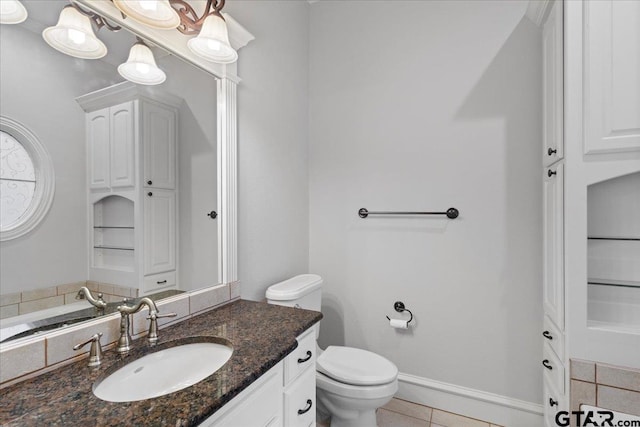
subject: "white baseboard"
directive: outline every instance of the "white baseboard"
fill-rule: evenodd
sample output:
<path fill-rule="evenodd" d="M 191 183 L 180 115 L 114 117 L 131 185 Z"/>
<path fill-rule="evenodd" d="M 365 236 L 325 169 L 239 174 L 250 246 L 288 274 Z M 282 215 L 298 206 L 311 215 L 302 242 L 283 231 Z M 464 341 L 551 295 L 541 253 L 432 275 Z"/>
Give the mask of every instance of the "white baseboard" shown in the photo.
<path fill-rule="evenodd" d="M 543 425 L 543 410 L 542 405 L 511 398 L 505 396 L 469 388 L 407 374 L 401 373 L 398 375 L 399 389 L 395 397 L 416 403 L 507 427 L 539 427 Z"/>

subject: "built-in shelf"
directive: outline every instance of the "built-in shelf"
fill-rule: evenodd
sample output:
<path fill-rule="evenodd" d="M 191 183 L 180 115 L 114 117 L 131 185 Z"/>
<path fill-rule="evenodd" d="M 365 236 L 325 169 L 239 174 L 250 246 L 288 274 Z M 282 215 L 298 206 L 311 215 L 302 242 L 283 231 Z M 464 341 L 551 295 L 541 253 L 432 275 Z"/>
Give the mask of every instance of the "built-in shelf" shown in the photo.
<path fill-rule="evenodd" d="M 587 282 L 590 285 L 615 286 L 620 287 L 640 288 L 640 282 L 638 281 L 613 280 L 609 279 L 598 279 L 592 278 L 594 279 L 588 279 Z"/>
<path fill-rule="evenodd" d="M 124 247 L 108 246 L 98 245 L 93 247 L 96 249 L 100 249 L 117 250 L 129 251 L 133 251 L 136 249 L 129 247 Z"/>
<path fill-rule="evenodd" d="M 92 228 L 97 229 L 134 229 L 134 227 L 132 226 L 95 226 Z"/>
<path fill-rule="evenodd" d="M 640 241 L 640 237 L 614 237 L 594 236 L 590 236 L 586 238 L 589 240 L 603 240 L 622 241 Z"/>

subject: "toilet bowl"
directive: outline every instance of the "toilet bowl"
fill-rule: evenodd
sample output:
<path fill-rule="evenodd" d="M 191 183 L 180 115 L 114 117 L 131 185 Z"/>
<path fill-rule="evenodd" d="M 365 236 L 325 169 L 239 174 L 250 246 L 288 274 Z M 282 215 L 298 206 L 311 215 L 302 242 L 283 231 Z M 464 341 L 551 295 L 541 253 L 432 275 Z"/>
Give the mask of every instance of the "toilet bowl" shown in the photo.
<path fill-rule="evenodd" d="M 316 361 L 316 389 L 318 417 L 331 416 L 331 427 L 376 427 L 376 409 L 390 401 L 398 389 L 397 377 L 398 373 L 397 367 L 391 362 L 378 354 L 365 350 L 340 346 L 330 346 L 323 351 L 318 348 L 318 355 Z M 268 288 L 266 295 L 269 303 L 320 311 L 322 278 L 313 274 L 304 274 L 273 285 Z M 316 326 L 316 339 L 320 328 Z"/>

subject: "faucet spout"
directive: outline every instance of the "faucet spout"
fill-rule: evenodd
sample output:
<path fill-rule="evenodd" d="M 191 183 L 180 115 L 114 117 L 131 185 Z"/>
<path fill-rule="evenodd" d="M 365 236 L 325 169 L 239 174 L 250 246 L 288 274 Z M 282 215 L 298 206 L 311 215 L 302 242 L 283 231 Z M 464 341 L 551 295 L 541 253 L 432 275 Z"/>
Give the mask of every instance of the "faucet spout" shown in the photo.
<path fill-rule="evenodd" d="M 86 287 L 81 287 L 76 296 L 75 299 L 85 299 L 99 310 L 103 310 L 107 307 L 107 303 L 103 299 L 103 293 L 98 293 L 96 298 L 94 298 L 90 290 Z"/>
<path fill-rule="evenodd" d="M 115 350 L 119 353 L 127 353 L 131 348 L 130 319 L 130 315 L 134 314 L 141 310 L 145 306 L 147 306 L 149 311 L 149 316 L 155 319 L 158 315 L 158 310 L 153 300 L 147 297 L 144 297 L 138 301 L 135 305 L 131 306 L 124 304 L 117 307 L 117 310 L 121 313 L 120 332 L 120 336 Z M 154 344 L 157 340 L 157 333 L 155 339 Z"/>

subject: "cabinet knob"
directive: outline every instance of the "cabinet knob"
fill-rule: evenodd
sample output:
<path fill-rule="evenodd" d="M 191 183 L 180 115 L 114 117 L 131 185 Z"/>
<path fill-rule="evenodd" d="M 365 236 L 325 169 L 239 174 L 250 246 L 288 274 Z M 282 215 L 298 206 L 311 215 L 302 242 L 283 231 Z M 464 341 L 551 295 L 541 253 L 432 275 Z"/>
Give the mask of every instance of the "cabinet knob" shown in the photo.
<path fill-rule="evenodd" d="M 553 337 L 549 331 L 545 331 L 542 333 L 543 337 L 544 337 L 550 340 L 553 340 Z"/>
<path fill-rule="evenodd" d="M 212 211 L 208 213 L 207 212 L 207 216 L 208 216 L 212 219 L 218 218 L 217 217 L 218 215 L 216 211 Z"/>
<path fill-rule="evenodd" d="M 551 156 L 557 153 L 557 149 L 549 148 L 547 152 L 549 157 L 550 156 Z"/>
<path fill-rule="evenodd" d="M 546 368 L 550 370 L 554 369 L 553 368 L 548 359 L 546 359 L 542 361 L 542 365 Z"/>
<path fill-rule="evenodd" d="M 152 185 L 152 181 L 150 180 L 148 180 L 147 183 L 148 185 Z"/>
<path fill-rule="evenodd" d="M 558 401 L 554 400 L 553 398 L 549 398 L 549 404 L 551 407 L 556 406 L 558 406 Z"/>
<path fill-rule="evenodd" d="M 552 176 L 557 174 L 557 172 L 550 169 L 548 171 L 548 177 L 552 177 Z"/>
<path fill-rule="evenodd" d="M 147 194 L 150 198 L 151 196 L 152 198 L 153 194 L 152 192 L 148 192 Z"/>
<path fill-rule="evenodd" d="M 306 403 L 306 407 L 304 409 L 300 409 L 297 411 L 299 416 L 300 415 L 307 413 L 311 408 L 313 403 L 311 399 L 307 399 Z"/>

